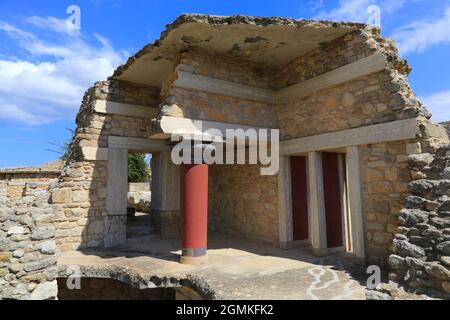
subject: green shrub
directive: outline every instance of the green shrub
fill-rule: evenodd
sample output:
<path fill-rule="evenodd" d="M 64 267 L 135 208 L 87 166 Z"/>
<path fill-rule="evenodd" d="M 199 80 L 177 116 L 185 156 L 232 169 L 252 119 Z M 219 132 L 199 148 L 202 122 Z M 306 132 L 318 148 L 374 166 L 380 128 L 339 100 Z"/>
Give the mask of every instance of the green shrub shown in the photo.
<path fill-rule="evenodd" d="M 145 182 L 149 180 L 150 174 L 149 166 L 145 158 L 145 154 L 130 153 L 128 160 L 128 182 Z"/>

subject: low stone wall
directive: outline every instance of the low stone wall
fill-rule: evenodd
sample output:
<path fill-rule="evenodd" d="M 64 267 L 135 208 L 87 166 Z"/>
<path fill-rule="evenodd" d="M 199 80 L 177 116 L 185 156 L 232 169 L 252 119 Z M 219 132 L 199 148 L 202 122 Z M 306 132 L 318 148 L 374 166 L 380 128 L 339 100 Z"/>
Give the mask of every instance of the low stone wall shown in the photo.
<path fill-rule="evenodd" d="M 389 262 L 392 272 L 390 276 L 392 280 L 401 282 L 412 288 L 421 290 L 429 294 L 447 295 L 443 298 L 450 298 L 450 145 L 445 145 L 436 150 L 432 147 L 424 148 L 421 153 L 409 155 L 408 163 L 413 180 L 408 187 L 410 195 L 406 199 L 406 207 L 400 211 L 398 217 L 400 226 L 393 242 L 393 248 L 394 254 L 390 256 Z"/>
<path fill-rule="evenodd" d="M 449 136 L 450 136 L 450 121 L 448 122 L 441 123 L 442 126 L 446 129 Z"/>
<path fill-rule="evenodd" d="M 174 288 L 161 288 L 141 289 L 135 288 L 125 283 L 116 280 L 105 278 L 81 278 L 80 290 L 69 290 L 67 287 L 67 278 L 58 278 L 58 299 L 61 300 L 175 300 L 176 293 Z"/>
<path fill-rule="evenodd" d="M 54 240 L 55 230 L 53 223 L 54 216 L 52 206 L 48 204 L 49 196 L 49 191 L 37 183 L 25 183 L 22 193 L 22 198 L 8 197 L 8 181 L 0 181 L 0 299 L 31 299 L 35 300 L 50 299 L 55 299 L 57 294 L 57 284 L 56 279 L 57 273 L 56 260 L 57 248 Z"/>

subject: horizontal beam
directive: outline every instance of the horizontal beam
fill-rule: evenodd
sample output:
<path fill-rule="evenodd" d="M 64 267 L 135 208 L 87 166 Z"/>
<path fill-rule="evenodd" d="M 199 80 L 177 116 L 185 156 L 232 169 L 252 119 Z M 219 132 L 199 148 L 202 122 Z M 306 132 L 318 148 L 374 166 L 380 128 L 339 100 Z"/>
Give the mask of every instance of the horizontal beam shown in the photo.
<path fill-rule="evenodd" d="M 132 151 L 139 152 L 152 153 L 165 151 L 170 150 L 170 146 L 166 145 L 165 141 L 152 139 L 142 138 L 134 138 L 124 137 L 110 136 L 108 139 L 108 144 L 109 148 L 116 149 L 124 149 Z"/>
<path fill-rule="evenodd" d="M 386 59 L 383 54 L 377 53 L 318 76 L 313 78 L 287 87 L 277 91 L 254 87 L 228 81 L 195 74 L 183 70 L 188 70 L 182 64 L 177 67 L 178 79 L 174 81 L 173 86 L 183 88 L 192 89 L 209 92 L 216 94 L 261 102 L 269 104 L 281 104 L 292 98 L 305 96 L 315 92 L 323 90 L 367 75 L 381 71 L 386 67 Z"/>
<path fill-rule="evenodd" d="M 353 80 L 376 72 L 382 71 L 386 66 L 386 59 L 384 55 L 378 53 L 359 60 L 336 69 L 313 78 L 285 88 L 278 91 L 275 95 L 275 102 L 278 104 L 286 102 L 289 98 L 304 96 Z"/>
<path fill-rule="evenodd" d="M 81 147 L 81 151 L 83 156 L 83 159 L 89 161 L 107 161 L 108 159 L 108 148 L 88 147 Z"/>
<path fill-rule="evenodd" d="M 183 88 L 194 89 L 209 92 L 216 94 L 241 98 L 243 99 L 256 101 L 271 104 L 274 102 L 274 96 L 271 90 L 253 87 L 232 82 L 208 77 L 179 70 L 183 65 L 180 65 L 177 72 L 178 76 L 177 80 L 173 84 L 173 86 Z"/>
<path fill-rule="evenodd" d="M 156 117 L 159 111 L 159 108 L 155 107 L 121 103 L 110 101 L 98 100 L 93 101 L 94 111 L 98 113 L 107 114 L 121 115 L 126 116 L 144 118 L 148 118 L 150 119 Z"/>
<path fill-rule="evenodd" d="M 183 118 L 167 116 L 163 116 L 159 121 L 159 131 L 151 138 L 160 139 L 168 139 L 174 134 L 185 134 L 190 135 L 196 139 L 200 139 L 201 138 L 206 141 L 219 141 L 219 139 L 227 137 L 227 130 L 243 130 L 244 132 L 248 132 L 248 130 L 256 130 L 257 135 L 260 129 L 267 131 L 267 140 L 270 140 L 270 128 L 255 127 L 228 123 L 210 121 L 196 120 L 187 118 Z M 255 140 L 248 136 L 247 136 L 249 142 Z M 261 141 L 257 136 L 256 141 Z"/>
<path fill-rule="evenodd" d="M 283 141 L 280 144 L 280 154 L 285 155 L 292 155 L 308 153 L 312 151 L 316 151 L 376 143 L 414 139 L 419 131 L 417 119 L 406 119 L 397 121 L 352 129 L 336 132 L 313 136 Z"/>

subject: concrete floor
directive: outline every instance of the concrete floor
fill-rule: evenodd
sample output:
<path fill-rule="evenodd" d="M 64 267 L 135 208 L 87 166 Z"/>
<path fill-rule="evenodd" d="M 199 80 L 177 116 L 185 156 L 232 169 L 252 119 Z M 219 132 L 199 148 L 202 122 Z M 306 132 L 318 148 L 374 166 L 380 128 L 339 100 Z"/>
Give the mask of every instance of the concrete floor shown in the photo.
<path fill-rule="evenodd" d="M 92 250 L 61 253 L 58 261 L 60 277 L 67 276 L 67 268 L 71 266 L 71 270 L 79 269 L 83 277 L 108 277 L 128 283 L 139 288 L 188 286 L 197 290 L 204 298 L 219 299 L 365 299 L 364 283 L 365 279 L 364 271 L 343 254 L 320 258 L 313 257 L 307 248 L 299 248 L 285 250 L 255 243 L 247 240 L 234 238 L 217 234 L 210 234 L 209 238 L 208 263 L 200 266 L 181 265 L 178 261 L 181 253 L 179 240 L 153 240 L 149 242 L 134 241 L 125 248 L 109 251 L 96 251 Z M 356 280 L 362 280 L 363 285 Z"/>

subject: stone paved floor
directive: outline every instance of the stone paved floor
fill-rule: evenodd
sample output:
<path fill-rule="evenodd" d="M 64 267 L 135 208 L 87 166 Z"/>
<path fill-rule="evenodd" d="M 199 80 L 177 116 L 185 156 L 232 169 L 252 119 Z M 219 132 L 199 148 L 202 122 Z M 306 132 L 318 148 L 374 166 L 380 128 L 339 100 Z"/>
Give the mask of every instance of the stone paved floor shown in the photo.
<path fill-rule="evenodd" d="M 205 298 L 222 299 L 365 299 L 365 288 L 356 279 L 365 280 L 364 271 L 344 255 L 337 255 L 321 258 L 312 257 L 306 248 L 284 250 L 254 243 L 249 241 L 212 234 L 209 239 L 208 263 L 200 266 L 179 265 L 180 245 L 177 240 L 161 240 L 131 244 L 125 248 L 113 251 L 100 251 L 66 252 L 61 255 L 58 262 L 61 276 L 66 276 L 67 266 L 79 266 L 83 276 L 92 277 L 108 277 L 126 282 L 140 288 L 187 285 L 195 287 Z"/>

